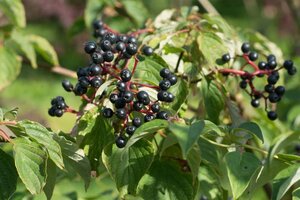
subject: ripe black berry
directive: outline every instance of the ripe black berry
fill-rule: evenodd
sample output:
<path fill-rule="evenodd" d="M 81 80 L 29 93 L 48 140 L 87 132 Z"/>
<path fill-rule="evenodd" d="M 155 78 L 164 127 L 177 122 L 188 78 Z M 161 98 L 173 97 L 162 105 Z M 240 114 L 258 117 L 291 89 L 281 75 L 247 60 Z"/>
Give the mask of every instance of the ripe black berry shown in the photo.
<path fill-rule="evenodd" d="M 168 97 L 168 92 L 166 91 L 159 91 L 157 94 L 157 99 L 160 101 L 166 101 Z"/>
<path fill-rule="evenodd" d="M 275 55 L 271 54 L 267 56 L 267 60 L 268 62 L 274 60 L 276 61 L 276 59 Z"/>
<path fill-rule="evenodd" d="M 118 37 L 118 41 L 126 43 L 128 41 L 128 37 L 125 35 L 119 35 Z"/>
<path fill-rule="evenodd" d="M 99 77 L 94 77 L 90 82 L 92 87 L 96 88 L 100 87 L 102 83 L 102 79 Z"/>
<path fill-rule="evenodd" d="M 114 104 L 118 98 L 119 98 L 117 94 L 113 93 L 112 93 L 109 98 L 110 102 Z"/>
<path fill-rule="evenodd" d="M 130 70 L 126 69 L 124 69 L 120 72 L 120 76 L 123 82 L 127 82 L 131 79 L 132 75 Z"/>
<path fill-rule="evenodd" d="M 143 107 L 143 103 L 136 101 L 133 103 L 133 107 L 135 111 L 140 111 Z"/>
<path fill-rule="evenodd" d="M 165 79 L 161 81 L 160 80 L 159 86 L 161 90 L 168 90 L 171 86 L 171 84 L 169 80 Z"/>
<path fill-rule="evenodd" d="M 109 32 L 104 35 L 104 40 L 107 40 L 112 44 L 116 43 L 117 39 L 117 36 L 113 33 Z"/>
<path fill-rule="evenodd" d="M 116 48 L 117 51 L 121 51 L 122 53 L 123 49 L 124 51 L 126 47 L 124 42 L 118 42 L 115 48 Z"/>
<path fill-rule="evenodd" d="M 170 74 L 172 75 L 170 75 L 166 78 L 170 81 L 171 85 L 175 85 L 177 83 L 177 79 L 176 75 Z"/>
<path fill-rule="evenodd" d="M 117 109 L 115 113 L 118 118 L 121 119 L 125 119 L 126 117 L 126 110 L 124 108 L 120 108 L 118 109 Z"/>
<path fill-rule="evenodd" d="M 171 71 L 169 69 L 165 68 L 163 68 L 160 72 L 160 76 L 163 78 L 168 78 L 168 77 L 171 73 Z"/>
<path fill-rule="evenodd" d="M 88 76 L 88 70 L 89 69 L 85 68 L 80 67 L 77 71 L 77 76 L 78 78 L 84 76 Z"/>
<path fill-rule="evenodd" d="M 265 70 L 267 66 L 267 63 L 263 61 L 262 61 L 258 63 L 258 66 L 260 70 Z"/>
<path fill-rule="evenodd" d="M 120 80 L 117 84 L 117 89 L 122 92 L 124 92 L 126 89 L 126 83 L 125 83 L 121 81 Z"/>
<path fill-rule="evenodd" d="M 271 120 L 276 120 L 277 118 L 277 113 L 273 111 L 269 111 L 267 114 L 268 118 Z"/>
<path fill-rule="evenodd" d="M 54 112 L 56 117 L 61 117 L 63 114 L 64 113 L 62 109 L 56 109 L 55 112 Z"/>
<path fill-rule="evenodd" d="M 132 121 L 132 124 L 137 127 L 141 126 L 142 122 L 142 121 L 139 117 L 135 117 Z"/>
<path fill-rule="evenodd" d="M 276 60 L 270 60 L 269 62 L 268 60 L 268 65 L 269 69 L 275 69 L 277 65 L 277 64 Z"/>
<path fill-rule="evenodd" d="M 258 53 L 256 52 L 250 52 L 249 57 L 250 60 L 253 61 L 257 60 L 258 58 Z"/>
<path fill-rule="evenodd" d="M 244 53 L 248 53 L 250 50 L 250 44 L 248 43 L 243 43 L 241 47 L 242 52 Z"/>
<path fill-rule="evenodd" d="M 105 53 L 104 51 L 103 57 L 104 61 L 109 62 L 111 62 L 114 58 L 114 54 L 110 51 L 106 51 Z"/>
<path fill-rule="evenodd" d="M 104 51 L 108 51 L 112 49 L 111 42 L 108 40 L 102 40 L 100 44 L 101 49 Z"/>
<path fill-rule="evenodd" d="M 98 52 L 94 52 L 92 55 L 92 59 L 93 63 L 98 64 L 102 63 L 104 60 L 102 54 Z"/>
<path fill-rule="evenodd" d="M 165 111 L 159 111 L 161 112 L 157 113 L 156 117 L 159 119 L 169 120 L 168 119 L 169 117 L 167 112 Z"/>
<path fill-rule="evenodd" d="M 134 96 L 132 92 L 130 91 L 125 91 L 123 95 L 123 97 L 126 103 L 129 103 L 133 100 Z"/>
<path fill-rule="evenodd" d="M 160 108 L 160 107 L 159 103 L 155 103 L 151 105 L 151 109 L 153 113 L 155 113 L 159 112 Z"/>
<path fill-rule="evenodd" d="M 275 88 L 275 90 L 276 94 L 280 96 L 284 95 L 285 91 L 285 87 L 283 86 L 279 86 Z"/>
<path fill-rule="evenodd" d="M 269 84 L 268 83 L 265 87 L 265 91 L 269 93 L 273 92 L 273 85 Z"/>
<path fill-rule="evenodd" d="M 91 54 L 91 53 L 95 52 L 95 51 L 97 47 L 96 43 L 91 41 L 92 42 L 89 42 L 85 43 L 84 49 L 87 54 Z"/>
<path fill-rule="evenodd" d="M 62 110 L 66 108 L 67 106 L 65 102 L 63 101 L 58 101 L 56 104 L 56 108 L 58 109 L 62 109 Z"/>
<path fill-rule="evenodd" d="M 137 93 L 137 97 L 138 101 L 144 104 L 144 105 L 148 105 L 150 103 L 150 99 L 148 93 L 144 91 L 141 91 Z"/>
<path fill-rule="evenodd" d="M 53 107 L 52 107 L 48 110 L 48 114 L 53 117 L 55 116 L 55 110 L 57 110 Z"/>
<path fill-rule="evenodd" d="M 297 71 L 298 70 L 294 67 L 290 68 L 292 69 L 288 69 L 288 74 L 291 75 L 295 75 Z"/>
<path fill-rule="evenodd" d="M 155 116 L 152 114 L 148 114 L 144 116 L 144 121 L 147 122 L 151 121 L 155 119 Z"/>
<path fill-rule="evenodd" d="M 126 47 L 126 51 L 129 55 L 133 55 L 137 53 L 138 48 L 136 44 L 135 43 L 131 43 L 127 45 L 129 46 Z"/>
<path fill-rule="evenodd" d="M 117 147 L 120 148 L 124 148 L 126 145 L 126 140 L 121 136 L 119 136 L 116 140 L 115 142 Z"/>
<path fill-rule="evenodd" d="M 168 92 L 168 97 L 166 98 L 166 102 L 170 102 L 169 103 L 174 101 L 175 97 L 172 93 Z"/>
<path fill-rule="evenodd" d="M 81 77 L 78 79 L 78 83 L 83 87 L 87 87 L 86 88 L 90 85 L 90 82 L 88 78 L 86 77 Z"/>
<path fill-rule="evenodd" d="M 114 113 L 112 109 L 108 108 L 104 108 L 102 112 L 103 116 L 106 118 L 111 118 L 112 117 Z"/>
<path fill-rule="evenodd" d="M 153 54 L 153 49 L 152 48 L 148 46 L 144 46 L 142 50 L 144 55 L 149 56 Z"/>
<path fill-rule="evenodd" d="M 71 92 L 73 90 L 73 86 L 71 82 L 68 80 L 63 80 L 62 83 L 63 88 L 68 92 Z"/>
<path fill-rule="evenodd" d="M 128 43 L 132 43 L 136 44 L 137 42 L 137 38 L 136 38 L 132 36 L 128 37 L 127 41 Z"/>
<path fill-rule="evenodd" d="M 256 108 L 257 107 L 259 107 L 259 102 L 260 104 L 259 99 L 252 99 L 251 104 L 252 106 Z"/>
<path fill-rule="evenodd" d="M 273 92 L 271 93 L 270 93 L 268 97 L 270 102 L 274 103 L 278 102 L 280 98 L 277 93 Z"/>
<path fill-rule="evenodd" d="M 278 77 L 277 79 L 276 75 L 270 75 L 268 78 L 268 83 L 273 85 L 276 84 L 277 80 L 278 82 Z"/>
<path fill-rule="evenodd" d="M 97 65 L 93 65 L 89 67 L 89 75 L 92 76 L 100 75 L 102 72 L 103 71 L 102 68 Z"/>
<path fill-rule="evenodd" d="M 132 134 L 133 136 L 134 131 L 135 133 L 136 127 L 132 125 L 128 125 L 130 126 L 127 126 L 125 130 L 127 134 L 131 136 Z"/>
<path fill-rule="evenodd" d="M 96 29 L 102 29 L 104 24 L 103 21 L 99 20 L 94 20 L 93 23 L 93 28 Z"/>
<path fill-rule="evenodd" d="M 102 37 L 108 32 L 104 29 L 97 29 L 99 30 L 94 30 L 94 35 L 93 33 L 94 37 Z"/>
<path fill-rule="evenodd" d="M 124 108 L 126 104 L 126 102 L 124 98 L 118 98 L 115 102 L 115 107 L 118 108 Z"/>
<path fill-rule="evenodd" d="M 294 64 L 293 65 L 293 61 L 289 60 L 285 60 L 283 66 L 284 68 L 288 70 L 292 69 Z"/>
<path fill-rule="evenodd" d="M 81 84 L 76 84 L 74 90 L 73 91 L 75 95 L 80 96 L 86 93 L 87 92 L 87 88 L 80 85 Z"/>
<path fill-rule="evenodd" d="M 245 89 L 247 86 L 247 81 L 246 80 L 242 80 L 239 85 L 241 87 L 239 88 Z"/>
<path fill-rule="evenodd" d="M 231 58 L 229 54 L 227 53 L 228 54 L 224 54 L 222 57 L 222 61 L 226 63 L 226 62 L 230 61 Z"/>

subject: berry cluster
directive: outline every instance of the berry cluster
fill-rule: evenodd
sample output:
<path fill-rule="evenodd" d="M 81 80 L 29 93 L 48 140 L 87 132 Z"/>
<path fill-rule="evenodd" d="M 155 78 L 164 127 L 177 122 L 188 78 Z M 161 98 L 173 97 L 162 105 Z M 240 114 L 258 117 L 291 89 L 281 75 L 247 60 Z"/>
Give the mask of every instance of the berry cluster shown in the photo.
<path fill-rule="evenodd" d="M 62 116 L 64 112 L 68 107 L 65 102 L 64 98 L 61 96 L 57 96 L 57 97 L 51 100 L 51 105 L 52 105 L 50 109 L 48 110 L 48 114 L 51 116 L 61 117 Z"/>
<path fill-rule="evenodd" d="M 153 49 L 148 46 L 143 46 L 140 50 L 136 36 L 145 31 L 141 30 L 125 35 L 119 33 L 111 29 L 100 20 L 96 20 L 93 24 L 94 30 L 94 35 L 98 41 L 89 41 L 84 46 L 84 50 L 90 57 L 91 61 L 89 65 L 85 67 L 80 67 L 77 72 L 78 82 L 74 85 L 68 80 L 62 80 L 62 86 L 67 92 L 71 92 L 85 100 L 102 108 L 100 113 L 106 118 L 112 118 L 112 123 L 120 126 L 114 126 L 116 133 L 116 144 L 120 149 L 125 146 L 128 139 L 142 123 L 151 121 L 156 118 L 168 120 L 169 116 L 167 111 L 161 109 L 161 105 L 165 102 L 169 103 L 174 101 L 174 95 L 167 91 L 172 85 L 176 84 L 177 78 L 170 70 L 165 68 L 160 71 L 162 79 L 158 85 L 150 85 L 134 79 L 134 74 L 139 62 L 138 55 L 141 53 L 150 57 L 153 53 Z M 49 110 L 49 115 L 60 117 L 66 112 L 82 114 L 66 106 L 62 97 L 57 97 Z M 112 84 L 116 88 L 109 94 L 107 94 L 106 88 L 100 98 L 108 98 L 112 105 L 107 107 L 103 106 L 103 102 L 96 98 L 96 92 L 101 85 L 108 80 L 112 80 Z M 141 88 L 150 88 L 157 91 L 157 98 L 150 97 L 146 89 Z M 134 59 L 134 63 L 131 69 L 129 69 L 129 59 Z M 62 99 L 58 102 L 57 98 Z M 64 106 L 61 105 L 63 101 Z"/>
<path fill-rule="evenodd" d="M 269 119 L 273 120 L 277 119 L 277 114 L 274 110 L 274 104 L 279 102 L 283 96 L 285 92 L 285 86 L 276 86 L 280 76 L 278 71 L 282 69 L 286 69 L 289 75 L 294 75 L 297 71 L 292 61 L 288 60 L 284 61 L 283 66 L 278 66 L 278 64 L 275 56 L 271 54 L 266 57 L 266 60 L 261 60 L 256 63 L 259 57 L 258 53 L 250 50 L 250 43 L 243 43 L 241 48 L 243 55 L 235 57 L 242 57 L 246 62 L 241 68 L 240 70 L 230 69 L 222 69 L 218 70 L 225 76 L 230 75 L 240 76 L 241 80 L 239 84 L 240 88 L 245 89 L 247 93 L 251 96 L 251 105 L 256 108 L 259 107 L 261 99 L 264 99 L 266 112 Z M 263 90 L 259 90 L 255 87 L 253 82 L 255 77 L 261 78 L 266 76 L 266 84 Z M 232 58 L 228 53 L 223 55 L 221 59 L 225 63 L 229 62 Z M 253 70 L 250 72 L 246 71 L 245 68 L 249 65 Z M 250 91 L 246 90 L 249 84 Z"/>

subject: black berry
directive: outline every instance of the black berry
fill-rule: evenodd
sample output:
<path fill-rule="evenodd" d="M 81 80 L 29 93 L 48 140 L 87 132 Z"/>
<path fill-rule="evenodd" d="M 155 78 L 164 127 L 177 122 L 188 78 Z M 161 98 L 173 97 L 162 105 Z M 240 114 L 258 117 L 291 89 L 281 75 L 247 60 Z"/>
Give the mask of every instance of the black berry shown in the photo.
<path fill-rule="evenodd" d="M 126 145 L 126 140 L 121 136 L 119 136 L 116 140 L 115 142 L 117 147 L 120 148 L 124 148 Z"/>
<path fill-rule="evenodd" d="M 288 74 L 291 75 L 295 75 L 297 71 L 298 70 L 294 67 L 290 68 L 292 69 L 288 69 Z"/>
<path fill-rule="evenodd" d="M 95 52 L 95 51 L 97 47 L 96 43 L 94 42 L 88 42 L 86 43 L 85 44 L 84 49 L 87 54 L 91 54 L 91 53 Z"/>
<path fill-rule="evenodd" d="M 117 51 L 121 51 L 121 52 L 125 50 L 126 47 L 124 43 L 122 42 L 118 42 L 115 48 L 116 48 Z"/>
<path fill-rule="evenodd" d="M 94 52 L 92 55 L 92 59 L 93 63 L 98 64 L 102 63 L 104 60 L 102 54 L 98 52 Z"/>
<path fill-rule="evenodd" d="M 159 91 L 157 94 L 157 99 L 160 101 L 166 101 L 168 97 L 168 92 L 166 91 Z"/>
<path fill-rule="evenodd" d="M 268 78 L 268 83 L 273 85 L 276 84 L 277 80 L 278 82 L 278 77 L 277 79 L 276 75 L 270 75 Z"/>
<path fill-rule="evenodd" d="M 248 43 L 243 43 L 241 47 L 242 52 L 244 53 L 248 53 L 250 50 L 250 44 Z"/>
<path fill-rule="evenodd" d="M 239 88 L 245 89 L 247 86 L 247 81 L 246 80 L 242 80 L 239 85 L 241 87 Z"/>
<path fill-rule="evenodd" d="M 259 99 L 252 99 L 251 104 L 252 106 L 256 108 L 257 107 L 259 107 L 259 102 L 260 104 Z"/>
<path fill-rule="evenodd" d="M 102 79 L 99 77 L 94 77 L 90 82 L 92 87 L 96 88 L 100 87 L 102 83 Z"/>
<path fill-rule="evenodd" d="M 166 78 L 170 81 L 171 85 L 175 85 L 177 82 L 177 76 L 172 74 L 170 75 Z"/>
<path fill-rule="evenodd" d="M 155 119 L 155 116 L 152 114 L 148 114 L 144 116 L 144 121 L 147 122 L 151 121 Z"/>
<path fill-rule="evenodd" d="M 165 111 L 159 111 L 161 112 L 157 113 L 156 117 L 159 119 L 169 120 L 168 119 L 169 117 L 167 112 Z"/>
<path fill-rule="evenodd" d="M 102 112 L 103 116 L 106 118 L 111 118 L 112 117 L 114 113 L 112 109 L 108 108 L 104 108 Z"/>
<path fill-rule="evenodd" d="M 258 63 L 258 66 L 260 70 L 265 70 L 267 66 L 267 63 L 263 61 L 262 61 Z"/>
<path fill-rule="evenodd" d="M 118 98 L 119 98 L 117 94 L 113 93 L 112 93 L 109 98 L 110 102 L 114 104 Z"/>
<path fill-rule="evenodd" d="M 124 108 L 126 104 L 126 102 L 124 98 L 118 98 L 115 102 L 115 107 L 119 109 L 120 108 Z"/>
<path fill-rule="evenodd" d="M 273 92 L 271 93 L 270 93 L 268 97 L 270 102 L 274 103 L 278 102 L 280 98 L 277 93 Z"/>
<path fill-rule="evenodd" d="M 120 76 L 123 82 L 127 82 L 131 79 L 132 75 L 130 70 L 126 69 L 124 69 L 120 72 Z"/>
<path fill-rule="evenodd" d="M 73 87 L 72 83 L 68 80 L 63 80 L 62 83 L 63 88 L 68 92 L 69 92 L 73 91 Z"/>
<path fill-rule="evenodd" d="M 137 42 L 137 38 L 136 38 L 132 36 L 128 37 L 127 41 L 128 43 L 132 43 L 136 44 Z"/>
<path fill-rule="evenodd" d="M 62 109 L 56 109 L 54 112 L 56 117 L 61 117 L 63 114 L 64 113 Z"/>
<path fill-rule="evenodd" d="M 133 100 L 134 96 L 132 92 L 130 91 L 125 91 L 123 95 L 123 97 L 126 103 L 129 103 Z"/>
<path fill-rule="evenodd" d="M 159 103 L 155 103 L 151 105 L 151 108 L 152 112 L 156 113 L 159 112 L 160 108 L 160 107 Z"/>
<path fill-rule="evenodd" d="M 134 131 L 135 133 L 136 127 L 132 125 L 128 125 L 130 126 L 127 126 L 125 130 L 127 134 L 131 136 L 132 134 L 133 136 Z"/>
<path fill-rule="evenodd" d="M 113 33 L 109 32 L 104 35 L 104 40 L 107 40 L 112 44 L 116 43 L 117 39 L 117 36 Z"/>
<path fill-rule="evenodd" d="M 81 84 L 76 84 L 74 90 L 73 91 L 75 95 L 80 96 L 86 93 L 87 92 L 87 88 L 80 85 Z"/>
<path fill-rule="evenodd" d="M 273 85 L 269 84 L 267 84 L 264 89 L 265 89 L 265 91 L 269 93 L 273 92 Z"/>
<path fill-rule="evenodd" d="M 277 113 L 273 111 L 269 111 L 267 114 L 268 118 L 271 120 L 276 120 L 277 118 Z"/>
<path fill-rule="evenodd" d="M 168 78 L 169 75 L 171 75 L 171 71 L 169 69 L 165 68 L 163 68 L 160 72 L 160 76 L 163 78 Z"/>
<path fill-rule="evenodd" d="M 120 119 L 125 119 L 126 117 L 126 110 L 124 108 L 120 108 L 116 110 L 115 115 Z"/>
<path fill-rule="evenodd" d="M 135 111 L 140 111 L 143 107 L 143 103 L 136 101 L 133 103 L 133 107 Z"/>
<path fill-rule="evenodd" d="M 161 90 L 168 90 L 171 86 L 171 84 L 169 80 L 165 79 L 161 81 L 160 80 L 159 86 Z"/>
<path fill-rule="evenodd" d="M 289 60 L 285 60 L 283 66 L 284 68 L 288 70 L 292 69 L 294 64 L 293 61 Z"/>
<path fill-rule="evenodd" d="M 102 68 L 97 65 L 92 65 L 91 67 L 90 65 L 89 71 L 89 75 L 92 76 L 100 75 L 102 72 L 103 71 Z"/>
<path fill-rule="evenodd" d="M 149 56 L 153 54 L 153 49 L 152 48 L 148 46 L 144 46 L 142 50 L 144 55 Z"/>
<path fill-rule="evenodd" d="M 132 121 L 132 124 L 137 127 L 141 126 L 142 122 L 142 121 L 139 117 L 135 117 Z"/>
<path fill-rule="evenodd" d="M 256 52 L 250 52 L 249 57 L 250 60 L 252 61 L 256 61 L 258 58 L 258 53 Z"/>
<path fill-rule="evenodd" d="M 227 53 L 228 54 L 224 54 L 222 57 L 222 61 L 226 63 L 226 62 L 230 61 L 231 58 L 229 54 Z"/>
<path fill-rule="evenodd" d="M 150 103 L 150 99 L 148 93 L 144 91 L 141 91 L 137 93 L 137 97 L 138 101 L 144 104 L 144 105 L 148 105 Z"/>
<path fill-rule="evenodd" d="M 124 92 L 126 89 L 126 83 L 125 83 L 121 81 L 120 80 L 117 84 L 117 89 L 122 92 Z"/>
<path fill-rule="evenodd" d="M 103 57 L 104 61 L 109 62 L 111 62 L 114 58 L 114 54 L 110 51 L 106 51 L 105 53 L 104 51 Z"/>
<path fill-rule="evenodd" d="M 280 96 L 284 95 L 285 91 L 285 87 L 283 86 L 279 86 L 275 88 L 275 93 Z"/>

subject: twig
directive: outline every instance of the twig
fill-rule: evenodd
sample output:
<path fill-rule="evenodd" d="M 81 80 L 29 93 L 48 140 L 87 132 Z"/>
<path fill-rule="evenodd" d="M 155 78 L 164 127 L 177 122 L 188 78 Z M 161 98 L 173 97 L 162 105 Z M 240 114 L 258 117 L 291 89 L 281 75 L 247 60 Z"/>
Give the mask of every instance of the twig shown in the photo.
<path fill-rule="evenodd" d="M 51 67 L 51 71 L 55 73 L 59 74 L 73 78 L 75 78 L 76 80 L 77 76 L 76 72 L 62 67 L 60 66 L 56 66 L 52 68 Z"/>
<path fill-rule="evenodd" d="M 209 1 L 210 0 L 198 0 L 198 1 L 207 12 L 210 13 L 217 15 L 220 15 L 216 9 L 214 7 Z"/>

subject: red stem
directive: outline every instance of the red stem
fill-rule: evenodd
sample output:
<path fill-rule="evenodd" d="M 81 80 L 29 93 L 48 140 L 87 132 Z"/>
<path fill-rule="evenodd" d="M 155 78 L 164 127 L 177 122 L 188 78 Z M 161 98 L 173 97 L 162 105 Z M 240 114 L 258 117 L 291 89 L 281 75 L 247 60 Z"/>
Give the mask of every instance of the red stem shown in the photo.
<path fill-rule="evenodd" d="M 259 69 L 257 65 L 249 59 L 248 55 L 247 54 L 243 54 L 243 57 L 247 62 L 249 64 L 256 70 L 254 71 L 259 71 Z"/>
<path fill-rule="evenodd" d="M 134 75 L 137 65 L 139 62 L 138 58 L 135 56 L 134 58 L 135 60 L 132 72 L 132 77 Z"/>
<path fill-rule="evenodd" d="M 134 32 L 130 33 L 130 35 L 135 35 L 133 36 L 139 35 L 145 33 L 149 33 L 154 32 L 154 29 L 148 28 L 146 29 L 141 29 Z"/>
<path fill-rule="evenodd" d="M 69 107 L 68 106 L 65 110 L 65 112 L 72 113 L 78 115 L 79 112 Z"/>
<path fill-rule="evenodd" d="M 130 82 L 133 84 L 144 87 L 152 88 L 156 89 L 160 89 L 160 87 L 158 86 L 151 85 L 139 83 L 137 82 Z"/>

